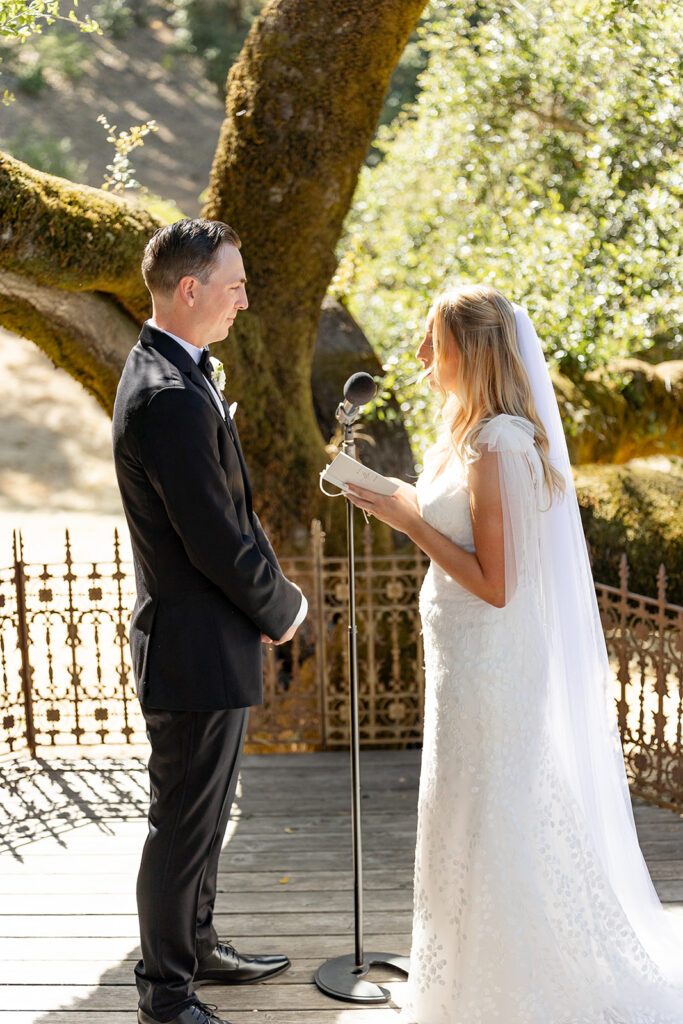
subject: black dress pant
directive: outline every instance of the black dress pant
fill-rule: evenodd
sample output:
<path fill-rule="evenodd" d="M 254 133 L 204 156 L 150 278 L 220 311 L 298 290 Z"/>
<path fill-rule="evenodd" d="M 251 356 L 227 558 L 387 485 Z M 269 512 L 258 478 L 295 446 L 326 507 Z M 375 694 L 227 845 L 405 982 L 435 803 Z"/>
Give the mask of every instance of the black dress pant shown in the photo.
<path fill-rule="evenodd" d="M 241 755 L 248 718 L 248 708 L 204 712 L 143 709 L 152 750 L 149 762 L 150 789 L 149 830 L 143 850 L 137 885 L 137 899 L 142 955 L 135 969 L 140 1008 L 159 1021 L 170 1021 L 194 1000 L 193 978 L 198 961 L 214 949 L 218 940 L 213 921 L 219 856 L 236 788 Z"/>

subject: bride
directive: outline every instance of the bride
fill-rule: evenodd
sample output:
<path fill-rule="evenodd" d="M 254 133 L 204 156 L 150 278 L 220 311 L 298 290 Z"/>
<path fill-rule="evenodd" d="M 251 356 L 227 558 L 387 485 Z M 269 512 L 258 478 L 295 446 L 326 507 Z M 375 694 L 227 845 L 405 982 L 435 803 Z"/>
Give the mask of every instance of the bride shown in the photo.
<path fill-rule="evenodd" d="M 390 498 L 355 488 L 350 500 L 410 537 L 432 560 L 420 596 L 426 663 L 424 743 L 420 784 L 411 967 L 403 1019 L 418 1024 L 683 1024 L 683 922 L 660 906 L 638 846 L 610 689 L 608 664 L 560 417 L 540 344 L 527 314 L 490 286 L 467 286 L 443 294 L 434 303 L 418 353 L 432 388 L 445 394 L 440 439 L 425 459 L 425 469 L 416 488 L 403 484 Z"/>

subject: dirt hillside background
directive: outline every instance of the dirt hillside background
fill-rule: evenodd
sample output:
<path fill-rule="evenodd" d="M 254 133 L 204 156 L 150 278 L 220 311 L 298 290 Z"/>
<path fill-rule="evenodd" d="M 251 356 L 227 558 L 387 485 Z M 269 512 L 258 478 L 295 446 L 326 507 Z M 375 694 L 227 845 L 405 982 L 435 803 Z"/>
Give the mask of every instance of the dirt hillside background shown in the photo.
<path fill-rule="evenodd" d="M 33 40 L 16 52 L 0 47 L 2 75 L 0 85 L 14 93 L 14 103 L 0 107 L 0 148 L 38 167 L 98 187 L 115 152 L 96 116 L 101 113 L 121 130 L 154 119 L 159 127 L 131 157 L 137 180 L 153 194 L 173 202 L 188 216 L 199 214 L 223 115 L 223 104 L 214 86 L 206 80 L 200 60 L 177 51 L 169 3 L 147 3 L 145 28 L 129 24 L 124 34 L 82 35 L 71 27 L 52 27 L 34 47 Z M 21 528 L 27 561 L 62 560 L 65 528 L 70 528 L 76 557 L 89 560 L 109 557 L 114 526 L 119 526 L 128 544 L 112 463 L 109 419 L 85 390 L 51 362 L 30 342 L 0 329 L 0 567 L 11 564 L 13 530 Z M 95 0 L 80 0 L 79 14 L 98 13 Z M 29 91 L 37 76 L 42 82 L 37 92 Z M 29 92 L 20 84 L 28 80 Z"/>
<path fill-rule="evenodd" d="M 109 31 L 101 35 L 80 33 L 72 26 L 53 26 L 41 37 L 26 43 L 19 50 L 0 47 L 3 91 L 7 87 L 16 98 L 8 107 L 0 106 L 0 148 L 38 168 L 99 188 L 115 153 L 102 125 L 96 121 L 100 113 L 121 131 L 154 119 L 159 127 L 131 157 L 137 180 L 151 192 L 175 203 L 188 217 L 197 215 L 201 207 L 200 195 L 206 188 L 223 114 L 223 104 L 214 85 L 206 81 L 200 60 L 177 51 L 171 20 L 172 5 L 149 3 L 146 7 L 146 26 L 131 25 L 119 39 Z M 99 9 L 96 0 L 81 0 L 77 8 L 81 16 Z"/>
<path fill-rule="evenodd" d="M 12 564 L 12 531 L 22 530 L 26 561 L 60 561 L 63 557 L 65 528 L 70 530 L 76 559 L 85 560 L 109 560 L 114 528 L 118 525 L 128 551 L 128 540 L 111 458 L 110 420 L 81 385 L 57 368 L 30 342 L 0 328 L 0 568 Z"/>

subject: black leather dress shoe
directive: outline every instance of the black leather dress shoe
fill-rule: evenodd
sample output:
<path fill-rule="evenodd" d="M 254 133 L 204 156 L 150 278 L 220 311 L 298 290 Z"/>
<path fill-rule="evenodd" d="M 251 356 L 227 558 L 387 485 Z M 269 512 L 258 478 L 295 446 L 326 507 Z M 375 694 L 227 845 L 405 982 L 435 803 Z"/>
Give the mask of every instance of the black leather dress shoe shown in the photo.
<path fill-rule="evenodd" d="M 199 962 L 193 981 L 211 981 L 226 984 L 243 984 L 257 982 L 278 975 L 290 967 L 290 960 L 285 955 L 263 955 L 259 956 L 241 955 L 229 943 L 219 942 L 215 949 Z"/>
<path fill-rule="evenodd" d="M 203 1003 L 197 999 L 194 1003 L 181 1011 L 181 1013 L 165 1024 L 230 1024 L 223 1020 L 214 1012 L 218 1008 Z M 138 1024 L 163 1024 L 142 1010 L 138 1007 Z"/>

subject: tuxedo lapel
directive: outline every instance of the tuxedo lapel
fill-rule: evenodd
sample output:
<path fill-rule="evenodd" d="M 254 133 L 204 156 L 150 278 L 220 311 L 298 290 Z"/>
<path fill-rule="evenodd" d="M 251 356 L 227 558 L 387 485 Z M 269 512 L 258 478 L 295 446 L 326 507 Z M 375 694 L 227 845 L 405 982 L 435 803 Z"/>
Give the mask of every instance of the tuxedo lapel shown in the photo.
<path fill-rule="evenodd" d="M 226 431 L 236 451 L 242 472 L 247 508 L 252 509 L 252 495 L 249 477 L 241 446 L 234 421 L 230 418 L 228 406 L 223 395 L 219 392 L 222 407 L 225 415 L 223 417 L 217 406 L 208 381 L 204 374 L 188 352 L 172 338 L 163 331 L 145 322 L 139 335 L 141 344 L 154 348 L 165 358 L 175 365 L 201 392 Z"/>

